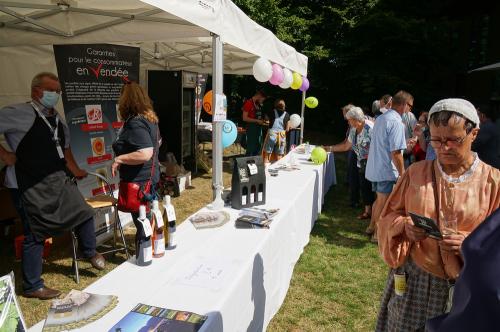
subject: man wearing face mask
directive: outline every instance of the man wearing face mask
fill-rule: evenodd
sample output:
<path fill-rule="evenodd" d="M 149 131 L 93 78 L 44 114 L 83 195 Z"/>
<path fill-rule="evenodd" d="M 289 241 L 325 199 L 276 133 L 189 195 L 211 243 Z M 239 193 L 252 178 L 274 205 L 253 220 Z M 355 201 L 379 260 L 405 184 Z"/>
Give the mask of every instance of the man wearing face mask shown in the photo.
<path fill-rule="evenodd" d="M 61 293 L 57 290 L 45 287 L 42 277 L 42 254 L 45 239 L 62 234 L 74 228 L 79 241 L 79 248 L 83 257 L 87 258 L 95 269 L 102 270 L 105 264 L 104 257 L 95 251 L 96 245 L 94 226 L 93 211 L 87 204 L 74 183 L 67 175 L 67 170 L 78 178 L 85 177 L 88 173 L 79 168 L 75 161 L 69 146 L 69 132 L 67 126 L 59 117 L 54 107 L 59 100 L 61 89 L 57 76 L 51 73 L 45 72 L 37 74 L 33 79 L 31 86 L 31 102 L 12 105 L 0 109 L 0 134 L 4 134 L 12 153 L 0 146 L 0 158 L 8 166 L 5 183 L 10 190 L 15 205 L 24 225 L 24 235 L 22 264 L 23 272 L 23 293 L 25 297 L 38 298 L 44 300 L 58 297 Z"/>

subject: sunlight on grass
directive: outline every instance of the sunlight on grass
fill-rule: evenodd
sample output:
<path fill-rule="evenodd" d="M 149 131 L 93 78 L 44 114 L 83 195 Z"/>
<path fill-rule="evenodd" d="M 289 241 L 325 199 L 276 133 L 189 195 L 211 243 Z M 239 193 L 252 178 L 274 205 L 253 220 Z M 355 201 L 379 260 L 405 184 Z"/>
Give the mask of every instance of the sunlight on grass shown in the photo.
<path fill-rule="evenodd" d="M 342 183 L 345 166 L 344 159 L 340 156 L 336 158 L 339 184 L 327 194 L 323 211 L 314 228 L 309 243 L 295 268 L 290 288 L 283 305 L 268 327 L 268 331 L 373 331 L 380 298 L 385 280 L 387 269 L 379 257 L 377 248 L 363 232 L 369 221 L 358 221 L 355 216 L 360 212 L 349 207 L 347 188 Z"/>

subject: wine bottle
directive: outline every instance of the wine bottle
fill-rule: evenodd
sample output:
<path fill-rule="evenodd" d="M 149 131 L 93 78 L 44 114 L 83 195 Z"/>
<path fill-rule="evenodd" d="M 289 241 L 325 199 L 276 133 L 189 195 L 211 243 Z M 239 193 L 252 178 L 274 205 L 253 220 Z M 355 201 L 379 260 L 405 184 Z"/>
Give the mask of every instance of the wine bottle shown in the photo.
<path fill-rule="evenodd" d="M 174 206 L 171 203 L 171 197 L 168 195 L 166 195 L 163 202 L 165 210 L 165 214 L 166 218 L 164 218 L 168 223 L 168 249 L 171 250 L 176 248 L 176 240 L 175 236 L 176 230 L 176 218 Z"/>
<path fill-rule="evenodd" d="M 146 215 L 146 206 L 141 205 L 139 209 L 139 216 L 138 220 L 141 224 L 145 235 L 145 239 L 136 247 L 136 264 L 140 266 L 146 266 L 152 264 L 152 244 L 151 239 L 152 231 L 150 222 Z"/>
<path fill-rule="evenodd" d="M 153 257 L 158 258 L 163 257 L 165 253 L 165 246 L 164 227 L 164 223 L 163 218 L 161 212 L 159 208 L 159 202 L 155 199 L 152 203 L 152 209 L 151 211 L 152 215 L 153 233 L 152 237 L 153 251 Z"/>

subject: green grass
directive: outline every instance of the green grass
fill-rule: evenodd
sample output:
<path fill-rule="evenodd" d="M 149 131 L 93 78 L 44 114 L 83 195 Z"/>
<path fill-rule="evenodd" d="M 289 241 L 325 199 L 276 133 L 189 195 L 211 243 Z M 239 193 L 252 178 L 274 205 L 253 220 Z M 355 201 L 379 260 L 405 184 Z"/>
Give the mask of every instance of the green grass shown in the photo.
<path fill-rule="evenodd" d="M 379 257 L 377 248 L 364 233 L 369 221 L 360 221 L 355 218 L 361 212 L 349 207 L 347 187 L 343 183 L 345 171 L 345 159 L 341 156 L 337 156 L 336 161 L 339 184 L 329 191 L 325 199 L 323 210 L 311 234 L 310 242 L 295 267 L 289 291 L 283 305 L 268 327 L 268 331 L 373 331 L 380 299 L 387 273 L 387 269 Z"/>

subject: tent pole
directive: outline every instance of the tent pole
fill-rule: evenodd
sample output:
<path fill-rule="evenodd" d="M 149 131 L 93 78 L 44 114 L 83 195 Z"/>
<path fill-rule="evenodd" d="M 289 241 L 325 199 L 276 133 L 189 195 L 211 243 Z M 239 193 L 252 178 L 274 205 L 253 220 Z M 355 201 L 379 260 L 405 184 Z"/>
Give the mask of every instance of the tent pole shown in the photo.
<path fill-rule="evenodd" d="M 213 195 L 214 202 L 210 205 L 214 209 L 221 209 L 224 207 L 224 203 L 222 199 L 223 185 L 223 165 L 222 128 L 222 122 L 213 122 L 212 141 L 212 173 Z M 223 44 L 219 35 L 212 34 L 212 47 L 213 57 L 212 86 L 213 96 L 212 103 L 213 115 L 215 114 L 216 100 L 216 95 L 223 95 Z"/>
<path fill-rule="evenodd" d="M 305 104 L 305 100 L 306 92 L 304 91 L 302 92 L 301 111 L 301 118 L 300 137 L 300 144 L 304 143 L 303 142 L 304 132 L 304 118 Z"/>

